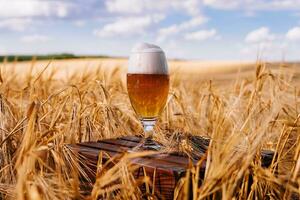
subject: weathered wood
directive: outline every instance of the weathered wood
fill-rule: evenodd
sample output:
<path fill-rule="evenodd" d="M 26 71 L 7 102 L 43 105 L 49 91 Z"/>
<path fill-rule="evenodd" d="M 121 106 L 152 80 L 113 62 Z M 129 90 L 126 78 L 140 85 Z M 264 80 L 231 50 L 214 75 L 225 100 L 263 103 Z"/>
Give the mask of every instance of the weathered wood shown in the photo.
<path fill-rule="evenodd" d="M 186 170 L 190 164 L 195 164 L 205 153 L 209 144 L 209 140 L 201 137 L 191 136 L 188 139 L 196 149 L 190 157 L 182 153 L 176 153 L 153 155 L 150 156 L 132 159 L 131 163 L 139 167 L 134 173 L 135 179 L 144 176 L 144 171 L 151 179 L 155 173 L 155 191 L 157 191 L 157 197 L 161 199 L 173 199 L 173 193 L 177 183 L 181 177 L 185 175 Z M 92 181 L 95 181 L 98 157 L 99 154 L 102 150 L 103 161 L 106 162 L 113 157 L 116 157 L 138 145 L 141 140 L 141 138 L 133 136 L 127 136 L 116 139 L 107 139 L 96 142 L 86 142 L 68 146 L 73 152 L 77 152 L 78 157 L 80 160 L 89 169 L 85 169 L 86 173 Z M 263 167 L 269 167 L 272 161 L 274 152 L 270 151 L 263 151 L 261 155 Z M 205 160 L 200 167 L 200 178 L 204 178 L 205 166 Z M 145 186 L 142 186 L 141 189 L 144 193 L 146 191 Z"/>

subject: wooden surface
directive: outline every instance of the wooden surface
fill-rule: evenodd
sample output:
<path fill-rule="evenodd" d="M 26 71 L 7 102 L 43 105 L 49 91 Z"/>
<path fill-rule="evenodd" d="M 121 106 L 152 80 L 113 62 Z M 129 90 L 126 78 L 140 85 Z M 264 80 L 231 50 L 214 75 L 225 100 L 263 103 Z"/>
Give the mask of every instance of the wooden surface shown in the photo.
<path fill-rule="evenodd" d="M 132 159 L 131 161 L 133 164 L 138 166 L 138 168 L 134 173 L 135 178 L 143 177 L 145 172 L 151 179 L 155 176 L 155 186 L 156 196 L 160 199 L 173 199 L 173 193 L 177 183 L 181 177 L 185 175 L 186 170 L 190 164 L 194 164 L 204 155 L 209 144 L 209 140 L 200 137 L 192 136 L 189 139 L 190 142 L 197 146 L 197 150 L 193 155 L 189 157 L 185 154 L 181 153 L 177 153 L 153 155 L 145 157 Z M 88 169 L 85 170 L 92 181 L 95 181 L 96 169 L 98 156 L 101 151 L 106 153 L 102 153 L 104 162 L 125 152 L 137 146 L 141 140 L 141 138 L 133 136 L 128 136 L 116 139 L 107 139 L 96 142 L 86 142 L 68 146 L 72 151 L 76 152 L 79 157 Z M 273 156 L 273 151 L 263 151 L 261 155 L 263 167 L 268 167 L 271 163 Z M 204 178 L 205 166 L 205 160 L 200 167 L 200 178 Z M 142 192 L 145 192 L 145 187 L 141 186 Z"/>

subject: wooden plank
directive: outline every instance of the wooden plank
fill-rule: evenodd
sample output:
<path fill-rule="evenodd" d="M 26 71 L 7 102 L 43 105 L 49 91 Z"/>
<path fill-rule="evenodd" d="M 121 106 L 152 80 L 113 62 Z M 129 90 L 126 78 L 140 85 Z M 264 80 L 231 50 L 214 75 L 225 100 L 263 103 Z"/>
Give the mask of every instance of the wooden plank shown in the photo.
<path fill-rule="evenodd" d="M 115 152 L 122 153 L 127 151 L 131 149 L 137 145 L 139 143 L 135 143 L 128 141 L 118 140 L 114 140 L 110 139 L 112 140 L 104 140 L 100 142 L 90 142 L 80 143 L 79 145 L 81 146 L 93 148 L 106 151 L 109 152 Z M 165 154 L 153 155 L 149 157 L 155 158 L 158 160 L 167 160 L 170 162 L 177 164 L 188 165 L 186 164 L 190 162 L 188 157 L 183 155 L 179 155 L 178 153 L 172 153 L 168 154 Z"/>
<path fill-rule="evenodd" d="M 194 150 L 192 153 L 192 161 L 186 154 L 173 152 L 168 154 L 157 154 L 143 157 L 135 158 L 130 161 L 133 164 L 138 166 L 138 169 L 133 174 L 136 179 L 144 175 L 144 171 L 153 182 L 154 174 L 156 174 L 154 187 L 157 192 L 157 197 L 167 199 L 172 199 L 174 190 L 179 179 L 184 176 L 187 168 L 191 165 L 195 165 L 198 160 L 206 153 L 210 140 L 206 138 L 192 136 L 187 137 Z M 112 139 L 107 139 L 96 142 L 87 142 L 74 145 L 68 145 L 73 151 L 77 152 L 82 162 L 84 162 L 90 168 L 89 170 L 95 172 L 88 175 L 92 178 L 95 178 L 96 168 L 99 153 L 102 151 L 103 161 L 106 162 L 111 158 L 118 156 L 133 148 L 138 145 L 142 138 L 133 136 L 127 136 L 122 138 Z M 265 167 L 269 167 L 272 161 L 275 152 L 265 150 L 261 152 L 262 166 Z M 206 162 L 204 161 L 200 167 L 200 178 L 204 177 Z M 141 186 L 141 191 L 146 191 L 145 186 Z M 114 164 L 110 163 L 109 166 Z"/>
<path fill-rule="evenodd" d="M 142 138 L 141 137 L 133 136 L 124 136 L 120 138 L 116 138 L 118 139 L 130 141 L 139 143 L 140 142 Z"/>
<path fill-rule="evenodd" d="M 131 162 L 138 165 L 151 168 L 168 169 L 176 169 L 181 171 L 187 168 L 189 163 L 188 158 L 184 157 L 179 157 L 181 158 L 176 161 L 176 160 L 175 156 L 171 156 L 166 154 L 164 155 L 159 155 L 155 156 L 155 155 L 139 158 L 132 159 Z M 117 153 L 121 153 L 121 151 L 119 152 L 107 151 L 104 149 L 99 149 L 98 145 L 97 148 L 92 148 L 96 146 L 93 144 L 88 143 L 84 143 L 76 146 L 71 146 L 72 150 L 76 148 L 79 153 L 84 155 L 87 159 L 90 159 L 97 160 L 100 151 L 105 151 L 104 155 L 103 153 L 103 158 L 108 159 L 117 155 L 120 155 Z M 106 153 L 107 154 L 111 157 L 107 157 Z M 107 148 L 107 146 L 104 147 Z"/>
<path fill-rule="evenodd" d="M 101 143 L 105 143 L 109 144 L 118 145 L 123 147 L 127 147 L 131 148 L 136 147 L 139 143 L 131 141 L 119 139 L 118 140 L 114 139 L 107 139 L 102 141 L 101 142 Z"/>
<path fill-rule="evenodd" d="M 186 157 L 182 156 L 178 157 L 169 155 L 151 155 L 153 156 L 148 156 L 148 158 L 139 158 L 132 160 L 132 162 L 142 166 L 149 167 L 151 167 L 163 169 L 167 169 L 173 167 L 176 171 L 176 169 L 180 170 L 184 168 L 188 167 L 189 161 L 190 160 Z M 83 153 L 87 159 L 97 160 L 100 150 L 104 151 L 103 157 L 104 159 L 108 159 L 117 155 L 120 153 L 124 152 L 123 149 L 113 148 L 113 146 L 107 146 L 106 144 L 104 145 L 100 143 L 105 148 L 101 149 L 100 148 L 98 142 L 95 149 L 95 143 L 84 143 L 79 145 L 73 146 L 70 148 L 74 149 L 78 148 L 82 155 Z M 263 151 L 262 154 L 262 165 L 263 167 L 267 167 L 271 164 L 273 156 L 273 152 L 271 151 Z M 110 151 L 110 148 L 111 149 L 116 150 L 114 151 Z M 206 166 L 202 166 L 203 169 Z M 162 167 L 159 166 L 162 165 Z M 109 156 L 106 155 L 108 154 Z"/>
<path fill-rule="evenodd" d="M 128 147 L 122 147 L 111 144 L 100 142 L 83 142 L 85 143 L 81 143 L 78 145 L 83 146 L 93 148 L 100 150 L 103 150 L 111 152 L 116 152 L 120 153 L 130 150 L 130 148 Z"/>

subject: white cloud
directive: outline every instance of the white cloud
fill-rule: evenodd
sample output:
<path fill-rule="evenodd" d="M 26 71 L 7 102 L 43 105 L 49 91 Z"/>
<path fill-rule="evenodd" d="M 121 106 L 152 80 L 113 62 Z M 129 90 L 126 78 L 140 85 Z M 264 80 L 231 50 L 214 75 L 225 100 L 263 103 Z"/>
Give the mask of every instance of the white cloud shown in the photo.
<path fill-rule="evenodd" d="M 275 60 L 282 57 L 284 50 L 285 52 L 285 47 L 283 42 L 282 40 L 282 36 L 272 33 L 268 27 L 261 27 L 259 28 L 254 30 L 248 33 L 245 38 L 245 43 L 242 49 L 241 48 L 241 53 L 248 56 L 253 58 L 254 59 L 268 59 Z"/>
<path fill-rule="evenodd" d="M 242 45 L 240 53 L 245 55 L 253 58 L 253 59 L 257 58 L 267 60 L 278 60 L 282 59 L 286 56 L 290 57 L 290 56 L 294 57 L 295 51 L 294 44 L 287 42 L 290 41 L 300 40 L 300 27 L 295 27 L 289 30 L 285 35 L 277 33 L 275 34 L 270 32 L 269 28 L 265 27 L 261 27 L 261 28 L 254 30 L 247 34 L 245 38 L 245 43 Z"/>
<path fill-rule="evenodd" d="M 145 9 L 145 5 L 143 1 L 141 0 L 109 0 L 105 2 L 106 7 L 109 12 L 116 13 L 128 13 L 139 14 Z M 156 5 L 158 5 L 157 3 Z"/>
<path fill-rule="evenodd" d="M 147 16 L 159 13 L 165 16 L 179 12 L 185 15 L 190 16 L 190 19 L 181 23 L 175 24 L 170 25 L 166 27 L 161 27 L 157 32 L 156 42 L 162 42 L 169 38 L 173 36 L 197 27 L 202 24 L 209 20 L 209 19 L 201 14 L 201 1 L 197 0 L 161 0 L 157 1 L 153 0 L 106 0 L 105 3 L 106 8 L 109 13 L 113 13 L 128 18 L 128 16 L 133 16 L 143 18 L 145 18 L 140 16 Z M 120 21 L 120 25 L 118 21 L 112 24 L 105 25 L 104 29 L 96 30 L 94 33 L 99 36 L 105 36 L 111 34 L 111 32 L 122 32 L 118 29 L 126 30 L 129 36 L 133 34 L 132 26 L 133 20 L 130 20 L 127 29 Z M 138 32 L 141 33 L 140 29 L 145 30 L 144 26 L 150 27 L 148 20 L 146 24 L 144 24 L 145 20 L 142 22 L 138 19 L 139 25 Z M 117 26 L 122 27 L 124 28 L 118 28 Z"/>
<path fill-rule="evenodd" d="M 215 29 L 211 29 L 209 30 L 202 30 L 189 33 L 186 33 L 184 37 L 187 41 L 188 40 L 203 41 L 209 39 L 217 39 L 220 37 L 218 36 L 217 35 L 217 31 Z"/>
<path fill-rule="evenodd" d="M 10 19 L 6 19 L 0 20 L 0 29 L 7 29 L 15 31 L 24 31 L 31 23 L 32 25 L 32 20 L 28 18 L 8 18 Z"/>
<path fill-rule="evenodd" d="M 157 23 L 161 20 L 162 20 L 164 16 L 160 15 L 153 15 L 155 16 L 134 17 L 120 18 L 115 21 L 115 22 L 109 24 L 105 24 L 103 28 L 94 30 L 94 34 L 99 37 L 104 37 L 123 36 L 135 35 L 137 34 L 144 33 L 146 29 L 150 27 L 152 24 Z"/>
<path fill-rule="evenodd" d="M 278 10 L 300 10 L 300 1 L 298 0 L 203 0 L 203 4 L 206 6 L 211 7 L 216 9 L 229 10 L 243 10 L 250 11 L 248 10 L 257 11 Z"/>
<path fill-rule="evenodd" d="M 157 41 L 160 42 L 161 42 L 174 35 L 182 32 L 199 26 L 207 22 L 208 20 L 208 18 L 200 15 L 201 16 L 195 16 L 193 17 L 189 20 L 185 21 L 180 24 L 174 24 L 170 26 L 162 28 L 158 30 L 158 34 Z"/>
<path fill-rule="evenodd" d="M 165 38 L 169 36 L 177 33 L 181 31 L 180 26 L 179 26 L 175 24 L 173 25 L 171 25 L 171 26 L 159 29 L 159 34 L 160 40 L 164 40 Z"/>
<path fill-rule="evenodd" d="M 300 27 L 295 27 L 291 29 L 286 33 L 286 36 L 287 40 L 294 41 L 300 41 Z"/>
<path fill-rule="evenodd" d="M 186 1 L 179 0 L 179 3 L 178 1 L 176 6 L 176 2 L 177 1 L 173 1 L 171 2 L 175 2 L 174 6 L 175 8 L 176 9 L 180 11 L 182 10 L 182 8 L 186 10 L 186 11 L 189 15 L 196 16 L 200 14 L 200 9 L 201 7 L 200 2 L 202 1 L 194 0 L 184 0 Z"/>
<path fill-rule="evenodd" d="M 23 31 L 29 27 L 35 22 L 37 21 L 36 19 L 42 20 L 44 18 L 52 18 L 50 17 L 59 18 L 63 18 L 67 16 L 72 8 L 71 4 L 67 2 L 54 1 L 46 0 L 0 0 L 0 28 L 5 29 L 16 31 Z"/>
<path fill-rule="evenodd" d="M 21 42 L 27 43 L 31 43 L 46 42 L 50 40 L 50 38 L 49 37 L 44 35 L 35 34 L 33 35 L 27 35 L 20 38 Z"/>
<path fill-rule="evenodd" d="M 162 0 L 158 1 L 152 0 L 106 0 L 105 4 L 108 11 L 112 13 L 129 14 L 142 14 L 147 13 L 160 12 L 164 13 L 169 12 L 172 10 L 182 11 L 190 15 L 196 15 L 200 14 L 200 1 L 196 0 Z"/>
<path fill-rule="evenodd" d="M 238 0 L 203 0 L 203 4 L 206 6 L 212 7 L 214 8 L 227 10 L 225 9 L 233 9 L 238 7 L 240 3 L 240 1 Z"/>
<path fill-rule="evenodd" d="M 271 6 L 271 9 L 276 10 L 286 10 L 284 9 L 291 10 L 300 10 L 300 1 L 298 0 L 274 0 L 269 2 L 267 1 L 263 2 L 260 7 L 257 7 L 262 9 L 268 9 L 268 6 Z"/>
<path fill-rule="evenodd" d="M 65 2 L 54 1 L 46 0 L 0 0 L 0 18 L 11 18 L 32 17 L 48 17 L 52 16 L 59 17 L 66 17 L 68 14 L 72 6 L 69 3 Z"/>
<path fill-rule="evenodd" d="M 246 35 L 245 40 L 248 43 L 260 43 L 274 40 L 275 38 L 276 40 L 276 36 L 270 32 L 269 28 L 265 27 L 260 27 L 262 28 L 259 28 L 250 32 Z"/>

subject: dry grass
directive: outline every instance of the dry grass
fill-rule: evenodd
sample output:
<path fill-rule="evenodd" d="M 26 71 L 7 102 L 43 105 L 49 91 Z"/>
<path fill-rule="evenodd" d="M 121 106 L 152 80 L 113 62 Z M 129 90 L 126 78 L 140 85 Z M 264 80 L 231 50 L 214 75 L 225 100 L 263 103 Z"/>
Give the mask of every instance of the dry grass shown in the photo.
<path fill-rule="evenodd" d="M 166 133 L 184 135 L 189 133 L 210 137 L 212 142 L 209 147 L 206 173 L 202 184 L 198 185 L 199 167 L 190 168 L 185 178 L 181 179 L 175 191 L 175 198 L 180 199 L 188 199 L 188 193 L 193 193 L 194 199 L 204 199 L 209 198 L 217 199 L 298 199 L 300 192 L 300 131 L 299 113 L 300 94 L 298 84 L 299 71 L 296 66 L 275 65 L 262 63 L 228 71 L 214 72 L 184 73 L 177 67 L 183 64 L 174 62 L 172 66 L 170 98 L 167 106 L 157 125 L 158 138 L 167 146 L 171 145 L 166 138 Z M 67 74 L 62 75 L 58 68 L 47 68 L 47 63 L 20 74 L 19 63 L 7 64 L 1 68 L 0 85 L 0 130 L 1 134 L 0 145 L 0 199 L 36 200 L 45 199 L 83 199 L 79 186 L 78 174 L 83 173 L 70 152 L 66 149 L 65 144 L 142 133 L 141 127 L 130 105 L 125 85 L 124 61 L 118 61 L 115 65 L 111 64 L 110 68 L 94 63 L 85 70 L 74 70 Z M 125 155 L 117 165 L 105 172 L 101 171 L 102 163 L 98 165 L 99 170 L 90 200 L 101 196 L 110 199 L 140 199 L 142 193 L 137 187 L 143 183 L 151 185 L 149 178 L 134 180 L 131 173 L 134 167 L 128 161 L 129 157 L 138 155 Z M 262 149 L 275 149 L 276 155 L 271 166 L 266 169 L 261 167 L 259 154 Z M 250 173 L 254 174 L 252 187 L 247 185 Z M 192 186 L 190 192 L 188 185 L 192 179 Z"/>

